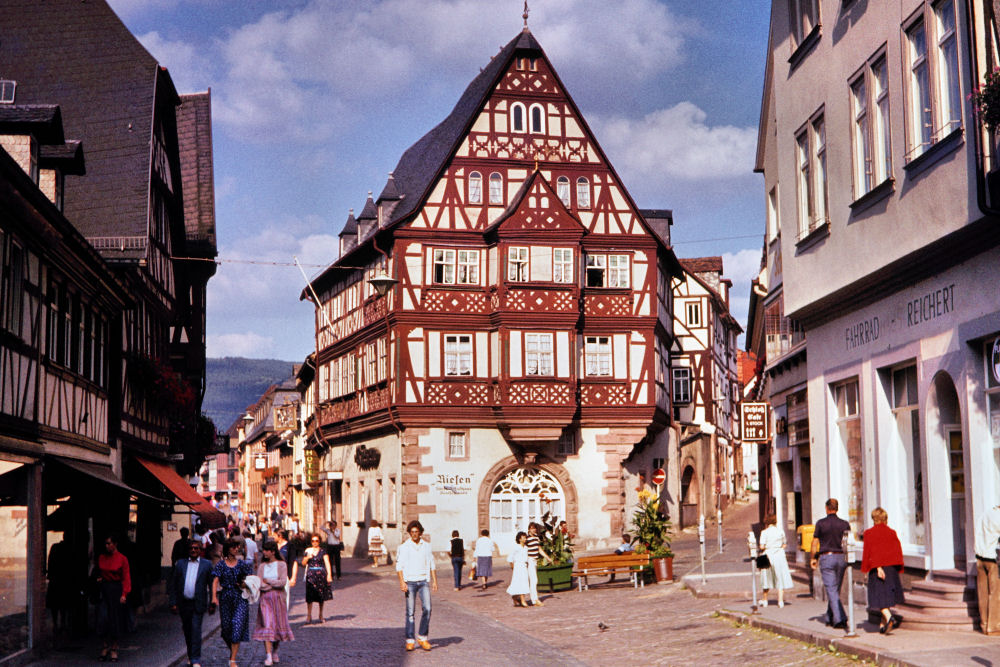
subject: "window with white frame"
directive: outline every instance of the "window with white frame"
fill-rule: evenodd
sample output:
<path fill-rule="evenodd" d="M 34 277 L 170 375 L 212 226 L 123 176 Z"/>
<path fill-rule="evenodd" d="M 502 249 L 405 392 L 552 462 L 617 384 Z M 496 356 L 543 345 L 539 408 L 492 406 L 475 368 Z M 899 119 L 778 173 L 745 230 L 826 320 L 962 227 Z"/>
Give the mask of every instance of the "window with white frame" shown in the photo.
<path fill-rule="evenodd" d="M 678 404 L 686 404 L 691 402 L 691 375 L 690 368 L 684 367 L 674 367 L 672 371 L 673 403 Z"/>
<path fill-rule="evenodd" d="M 531 133 L 545 133 L 544 110 L 541 104 L 536 103 L 531 105 L 529 110 L 530 120 L 530 129 Z"/>
<path fill-rule="evenodd" d="M 797 48 L 810 34 L 819 23 L 819 13 L 818 0 L 789 0 L 789 15 L 791 26 L 792 49 Z"/>
<path fill-rule="evenodd" d="M 447 435 L 448 439 L 448 450 L 447 459 L 463 459 L 468 458 L 467 449 L 467 432 L 463 431 L 448 431 Z"/>
<path fill-rule="evenodd" d="M 701 326 L 701 304 L 697 301 L 686 302 L 686 322 L 688 326 L 696 327 Z"/>
<path fill-rule="evenodd" d="M 926 2 L 916 16 L 905 28 L 908 75 L 907 87 L 908 93 L 907 162 L 926 152 L 929 147 L 961 126 L 962 105 L 960 88 L 955 8 L 953 0 L 944 0 L 934 3 Z"/>
<path fill-rule="evenodd" d="M 891 173 L 889 129 L 889 105 L 886 56 L 880 55 L 868 63 L 850 85 L 853 122 L 852 141 L 855 199 L 860 198 L 890 177 Z"/>
<path fill-rule="evenodd" d="M 590 183 L 588 179 L 584 177 L 579 177 L 577 180 L 577 208 L 590 208 L 591 204 L 591 194 Z"/>
<path fill-rule="evenodd" d="M 557 196 L 564 206 L 568 207 L 571 205 L 570 192 L 570 182 L 568 177 L 564 176 L 560 176 L 557 180 L 556 188 Z"/>
<path fill-rule="evenodd" d="M 553 376 L 553 335 L 549 333 L 525 333 L 525 375 L 532 376 Z"/>
<path fill-rule="evenodd" d="M 509 281 L 514 282 L 525 282 L 529 280 L 529 247 L 508 247 L 508 254 L 507 271 Z"/>
<path fill-rule="evenodd" d="M 468 183 L 468 202 L 471 204 L 482 204 L 482 175 L 476 171 L 470 172 Z"/>
<path fill-rule="evenodd" d="M 611 376 L 611 345 L 609 336 L 585 336 L 585 374 L 588 376 Z"/>
<path fill-rule="evenodd" d="M 586 259 L 586 269 L 587 287 L 629 288 L 630 284 L 630 267 L 629 254 L 587 254 Z"/>
<path fill-rule="evenodd" d="M 471 376 L 473 359 L 472 334 L 449 334 L 444 336 L 444 376 Z"/>
<path fill-rule="evenodd" d="M 827 181 L 825 127 L 823 113 L 818 113 L 795 135 L 798 178 L 798 208 L 799 214 L 798 227 L 799 231 L 798 240 L 802 240 L 827 222 L 828 200 L 828 185 Z"/>
<path fill-rule="evenodd" d="M 573 276 L 573 250 L 569 248 L 553 248 L 553 281 L 557 283 L 572 283 L 574 279 Z"/>
<path fill-rule="evenodd" d="M 516 102 L 512 104 L 511 111 L 511 131 L 521 133 L 525 132 L 525 122 L 526 112 L 524 104 L 520 102 Z"/>
<path fill-rule="evenodd" d="M 490 175 L 489 182 L 489 203 L 492 205 L 502 204 L 504 199 L 503 196 L 503 181 L 502 176 L 498 173 L 495 172 Z"/>
<path fill-rule="evenodd" d="M 433 249 L 432 260 L 433 282 L 437 284 L 463 284 L 472 285 L 479 284 L 480 251 L 465 249 L 460 250 L 450 249 Z"/>

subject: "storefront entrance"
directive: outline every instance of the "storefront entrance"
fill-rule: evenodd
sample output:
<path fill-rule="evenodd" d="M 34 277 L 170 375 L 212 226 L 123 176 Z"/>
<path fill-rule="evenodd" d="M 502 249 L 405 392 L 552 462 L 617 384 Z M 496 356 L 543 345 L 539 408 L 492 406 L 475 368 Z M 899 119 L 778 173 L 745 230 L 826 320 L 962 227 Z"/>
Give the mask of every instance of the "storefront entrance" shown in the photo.
<path fill-rule="evenodd" d="M 489 506 L 489 524 L 491 536 L 498 545 L 502 554 L 510 553 L 517 531 L 527 531 L 528 522 L 540 522 L 547 511 L 553 518 L 566 519 L 565 498 L 562 487 L 551 473 L 536 467 L 514 468 L 499 479 L 491 494 Z"/>

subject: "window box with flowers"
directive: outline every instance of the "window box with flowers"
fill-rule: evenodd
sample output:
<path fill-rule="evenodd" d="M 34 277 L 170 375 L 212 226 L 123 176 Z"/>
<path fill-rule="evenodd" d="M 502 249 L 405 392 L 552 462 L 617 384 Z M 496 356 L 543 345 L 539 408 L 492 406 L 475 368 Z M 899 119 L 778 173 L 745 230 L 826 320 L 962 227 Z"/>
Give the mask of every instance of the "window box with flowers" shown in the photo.
<path fill-rule="evenodd" d="M 636 554 L 649 553 L 651 560 L 651 566 L 657 583 L 673 581 L 672 553 L 670 549 L 671 533 L 671 525 L 669 520 L 659 509 L 659 498 L 655 492 L 644 488 L 639 494 L 637 508 L 632 517 L 633 538 L 632 543 Z"/>

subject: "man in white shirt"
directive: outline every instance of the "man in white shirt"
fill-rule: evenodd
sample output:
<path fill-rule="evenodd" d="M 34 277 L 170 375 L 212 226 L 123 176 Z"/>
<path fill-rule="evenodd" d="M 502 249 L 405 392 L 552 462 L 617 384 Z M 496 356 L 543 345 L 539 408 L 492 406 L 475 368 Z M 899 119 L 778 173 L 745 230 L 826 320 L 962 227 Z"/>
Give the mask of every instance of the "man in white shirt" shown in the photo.
<path fill-rule="evenodd" d="M 407 529 L 410 538 L 399 546 L 396 557 L 396 568 L 401 591 L 406 595 L 406 651 L 414 650 L 414 629 L 415 599 L 419 595 L 422 609 L 419 631 L 416 635 L 416 641 L 422 649 L 428 651 L 432 648 L 431 644 L 427 641 L 431 611 L 431 590 L 437 591 L 435 565 L 430 543 L 422 541 L 423 528 L 419 521 L 414 520 L 408 524 Z"/>
<path fill-rule="evenodd" d="M 250 530 L 245 529 L 242 534 L 244 538 L 246 546 L 246 560 L 252 565 L 255 573 L 259 563 L 257 558 L 259 551 L 255 540 L 253 534 Z"/>
<path fill-rule="evenodd" d="M 998 574 L 997 551 L 1000 538 L 1000 506 L 993 506 L 985 512 L 977 527 L 975 541 L 975 548 L 977 567 L 977 593 L 980 616 L 980 629 L 986 635 L 1000 635 L 1000 574 Z"/>

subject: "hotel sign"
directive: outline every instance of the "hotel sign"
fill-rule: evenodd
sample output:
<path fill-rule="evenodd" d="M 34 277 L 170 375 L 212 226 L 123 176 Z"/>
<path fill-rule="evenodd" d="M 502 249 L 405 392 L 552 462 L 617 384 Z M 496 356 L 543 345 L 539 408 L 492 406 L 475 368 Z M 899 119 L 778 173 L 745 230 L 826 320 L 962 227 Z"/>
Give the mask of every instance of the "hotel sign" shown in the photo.
<path fill-rule="evenodd" d="M 762 402 L 742 402 L 740 408 L 742 436 L 743 442 L 767 442 L 769 438 L 768 420 L 769 414 L 769 404 Z"/>

